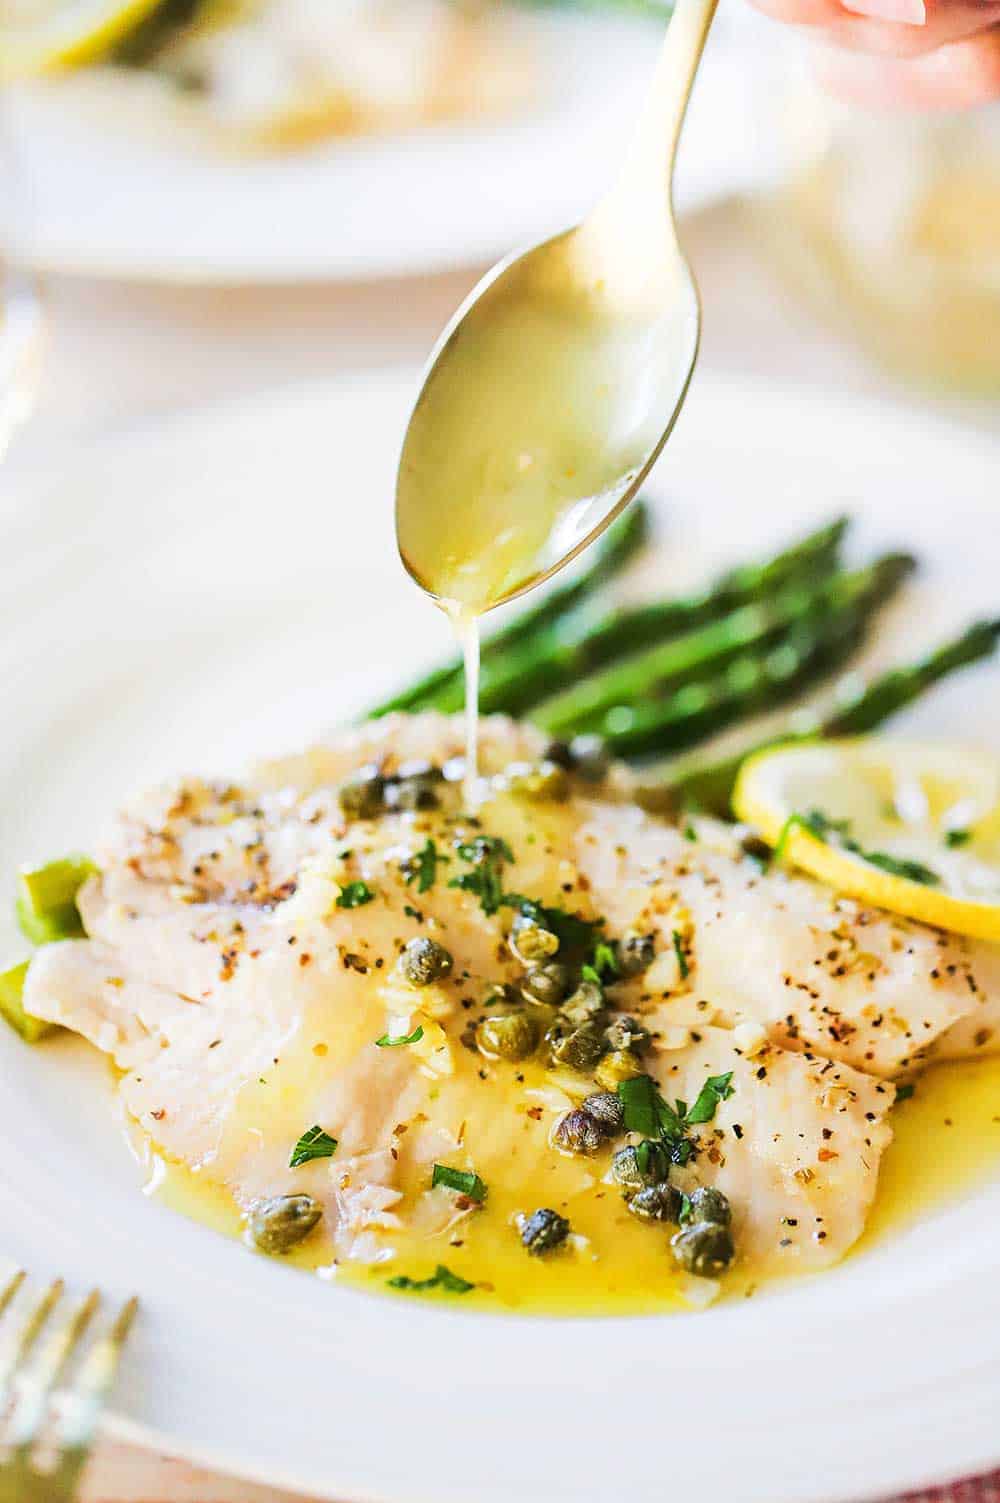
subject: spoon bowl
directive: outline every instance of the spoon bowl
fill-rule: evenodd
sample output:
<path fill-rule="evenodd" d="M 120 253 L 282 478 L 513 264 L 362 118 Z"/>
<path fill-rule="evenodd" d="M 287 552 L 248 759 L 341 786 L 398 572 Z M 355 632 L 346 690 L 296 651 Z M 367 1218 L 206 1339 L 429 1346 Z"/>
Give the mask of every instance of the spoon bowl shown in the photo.
<path fill-rule="evenodd" d="M 678 0 L 649 100 L 619 180 L 582 224 L 498 265 L 481 281 L 451 321 L 435 349 L 404 440 L 397 483 L 397 538 L 404 563 L 416 582 L 453 611 L 473 617 L 522 592 L 567 563 L 629 503 L 660 453 L 680 410 L 694 367 L 699 343 L 700 310 L 696 284 L 681 251 L 673 223 L 670 183 L 680 127 L 716 0 Z"/>

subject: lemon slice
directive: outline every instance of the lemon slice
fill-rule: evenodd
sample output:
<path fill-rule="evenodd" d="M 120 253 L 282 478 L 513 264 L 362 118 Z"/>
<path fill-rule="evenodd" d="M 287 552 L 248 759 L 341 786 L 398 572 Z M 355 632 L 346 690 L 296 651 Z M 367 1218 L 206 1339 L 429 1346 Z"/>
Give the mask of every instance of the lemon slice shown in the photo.
<path fill-rule="evenodd" d="M 0 77 L 28 77 L 58 68 L 82 65 L 102 57 L 160 5 L 163 0 L 13 0 L 12 4 L 3 6 L 0 22 Z"/>
<path fill-rule="evenodd" d="M 740 772 L 733 803 L 739 818 L 758 827 L 781 859 L 787 859 L 839 891 L 891 911 L 958 933 L 1000 941 L 1000 758 L 949 744 L 903 742 L 869 738 L 783 746 L 750 759 Z"/>

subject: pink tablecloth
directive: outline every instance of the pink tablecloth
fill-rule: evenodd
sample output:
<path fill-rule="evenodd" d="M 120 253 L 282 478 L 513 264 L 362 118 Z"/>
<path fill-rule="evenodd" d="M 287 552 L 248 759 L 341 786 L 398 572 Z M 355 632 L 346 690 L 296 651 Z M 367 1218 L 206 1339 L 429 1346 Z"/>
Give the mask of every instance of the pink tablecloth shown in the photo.
<path fill-rule="evenodd" d="M 905 1499 L 898 1500 L 898 1503 L 1000 1503 L 1000 1470 L 986 1476 L 967 1480 L 944 1487 L 908 1494 Z"/>
<path fill-rule="evenodd" d="M 81 1503 L 308 1503 L 289 1494 L 224 1478 L 150 1452 L 108 1443 L 100 1448 L 92 1466 Z M 920 1491 L 885 1503 L 1000 1503 L 1000 1470 L 987 1476 L 929 1490 Z"/>

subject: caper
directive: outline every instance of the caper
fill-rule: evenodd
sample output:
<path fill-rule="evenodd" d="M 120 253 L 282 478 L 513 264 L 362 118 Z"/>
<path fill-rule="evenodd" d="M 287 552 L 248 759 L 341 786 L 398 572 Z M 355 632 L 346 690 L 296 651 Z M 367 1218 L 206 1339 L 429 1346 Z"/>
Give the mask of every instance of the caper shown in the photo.
<path fill-rule="evenodd" d="M 616 1050 L 603 1057 L 595 1071 L 595 1080 L 606 1091 L 614 1090 L 621 1081 L 633 1078 L 643 1073 L 642 1065 L 631 1050 Z"/>
<path fill-rule="evenodd" d="M 415 778 L 422 778 L 432 782 L 440 782 L 444 780 L 444 772 L 442 768 L 425 759 L 412 759 L 399 765 L 394 776 L 398 781 L 405 781 Z"/>
<path fill-rule="evenodd" d="M 387 783 L 385 790 L 385 803 L 388 808 L 403 811 L 416 811 L 434 809 L 439 806 L 440 801 L 436 785 L 438 780 L 424 775 L 418 775 L 410 777 L 397 779 Z"/>
<path fill-rule="evenodd" d="M 649 814 L 672 818 L 678 813 L 678 800 L 676 791 L 668 784 L 653 782 L 636 786 L 632 794 L 635 804 Z"/>
<path fill-rule="evenodd" d="M 734 1246 L 730 1228 L 714 1222 L 699 1221 L 681 1228 L 671 1239 L 671 1246 L 675 1259 L 687 1271 L 698 1276 L 711 1277 L 720 1273 L 728 1267 L 734 1255 Z"/>
<path fill-rule="evenodd" d="M 589 1096 L 582 1102 L 582 1109 L 599 1124 L 605 1136 L 614 1136 L 624 1131 L 624 1109 L 616 1092 L 599 1092 Z"/>
<path fill-rule="evenodd" d="M 550 1208 L 539 1208 L 524 1220 L 521 1226 L 521 1242 L 531 1255 L 542 1255 L 564 1243 L 570 1231 L 570 1222 Z"/>
<path fill-rule="evenodd" d="M 407 943 L 402 954 L 400 964 L 406 980 L 412 985 L 419 987 L 426 986 L 441 979 L 449 974 L 453 965 L 453 958 L 449 951 L 432 938 L 418 936 Z"/>
<path fill-rule="evenodd" d="M 602 987 L 596 982 L 586 980 L 581 982 L 573 993 L 562 1006 L 562 1013 L 572 1023 L 578 1025 L 597 1017 L 604 1011 L 605 1003 Z"/>
<path fill-rule="evenodd" d="M 564 802 L 570 793 L 569 780 L 565 769 L 553 761 L 543 760 L 537 764 L 523 763 L 512 763 L 505 769 L 504 780 L 510 792 L 535 802 Z"/>
<path fill-rule="evenodd" d="M 514 1062 L 527 1058 L 538 1045 L 538 1033 L 535 1023 L 526 1012 L 512 1012 L 497 1015 L 483 1020 L 479 1025 L 476 1036 L 480 1051 L 488 1058 Z"/>
<path fill-rule="evenodd" d="M 249 1229 L 252 1240 L 258 1250 L 271 1255 L 285 1254 L 300 1242 L 315 1228 L 322 1215 L 322 1208 L 314 1198 L 306 1194 L 276 1196 L 260 1200 L 252 1207 L 249 1218 Z"/>
<path fill-rule="evenodd" d="M 572 751 L 568 742 L 561 739 L 552 739 L 546 746 L 543 753 L 544 759 L 557 765 L 568 771 L 573 770 L 574 762 Z"/>
<path fill-rule="evenodd" d="M 630 1145 L 622 1148 L 615 1153 L 612 1162 L 613 1177 L 626 1194 L 636 1192 L 648 1186 L 664 1182 L 667 1178 L 670 1166 L 669 1157 L 660 1143 L 653 1140 L 644 1140 L 637 1145 Z"/>
<path fill-rule="evenodd" d="M 553 1143 L 564 1152 L 587 1155 L 595 1153 L 601 1146 L 604 1139 L 604 1133 L 600 1124 L 584 1108 L 576 1108 L 566 1113 L 558 1122 L 553 1132 Z"/>
<path fill-rule="evenodd" d="M 747 856 L 765 865 L 769 864 L 774 853 L 772 847 L 759 835 L 751 831 L 743 835 L 739 842 L 740 850 Z"/>
<path fill-rule="evenodd" d="M 606 1046 L 599 1026 L 592 1022 L 585 1022 L 568 1033 L 551 1041 L 550 1052 L 552 1062 L 582 1073 L 589 1073 L 601 1058 Z"/>
<path fill-rule="evenodd" d="M 618 1015 L 605 1030 L 605 1037 L 612 1050 L 629 1050 L 638 1054 L 645 1048 L 649 1040 L 649 1033 L 639 1021 L 629 1015 Z"/>
<path fill-rule="evenodd" d="M 362 819 L 372 819 L 384 812 L 386 780 L 375 766 L 365 766 L 341 785 L 338 791 L 338 798 L 342 811 L 351 818 Z"/>
<path fill-rule="evenodd" d="M 665 1180 L 656 1184 L 645 1186 L 627 1200 L 628 1210 L 641 1219 L 677 1222 L 682 1204 L 680 1192 Z"/>
<path fill-rule="evenodd" d="M 599 735 L 589 734 L 582 734 L 572 738 L 569 749 L 574 771 L 583 779 L 590 782 L 601 782 L 608 772 L 610 759 L 608 750 L 604 741 Z"/>
<path fill-rule="evenodd" d="M 533 967 L 527 971 L 521 982 L 521 992 L 528 1000 L 549 1005 L 558 1005 L 566 995 L 570 984 L 570 976 L 567 967 L 559 961 L 550 961 L 545 964 Z"/>
<path fill-rule="evenodd" d="M 620 941 L 618 948 L 618 957 L 621 974 L 626 977 L 634 977 L 646 971 L 652 963 L 655 956 L 655 940 L 653 934 L 641 934 L 630 930 Z"/>
<path fill-rule="evenodd" d="M 510 939 L 511 947 L 518 959 L 525 963 L 542 961 L 554 955 L 559 948 L 559 939 L 555 934 L 525 915 L 519 914 L 515 917 L 512 927 Z"/>
<path fill-rule="evenodd" d="M 725 1194 L 716 1188 L 707 1186 L 700 1186 L 693 1191 L 690 1197 L 690 1217 L 691 1221 L 711 1223 L 723 1226 L 729 1226 L 731 1222 L 731 1206 Z"/>

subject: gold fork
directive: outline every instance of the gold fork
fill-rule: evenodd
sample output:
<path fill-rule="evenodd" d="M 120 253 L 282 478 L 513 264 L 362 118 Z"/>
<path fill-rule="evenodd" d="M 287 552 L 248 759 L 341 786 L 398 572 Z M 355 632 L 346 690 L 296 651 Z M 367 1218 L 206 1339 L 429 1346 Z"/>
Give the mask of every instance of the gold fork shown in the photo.
<path fill-rule="evenodd" d="M 14 1304 L 27 1276 L 19 1271 L 0 1287 L 0 1324 L 10 1332 L 21 1304 L 26 1305 L 20 1324 L 0 1349 L 0 1503 L 72 1503 L 97 1430 L 97 1423 L 138 1305 L 134 1298 L 122 1306 L 109 1328 L 85 1351 L 87 1333 L 101 1302 L 96 1290 L 80 1301 L 67 1301 L 63 1281 L 57 1279 L 38 1295 Z M 53 1406 L 53 1394 L 62 1375 L 70 1369 L 75 1359 L 80 1359 L 59 1394 L 59 1406 Z"/>

